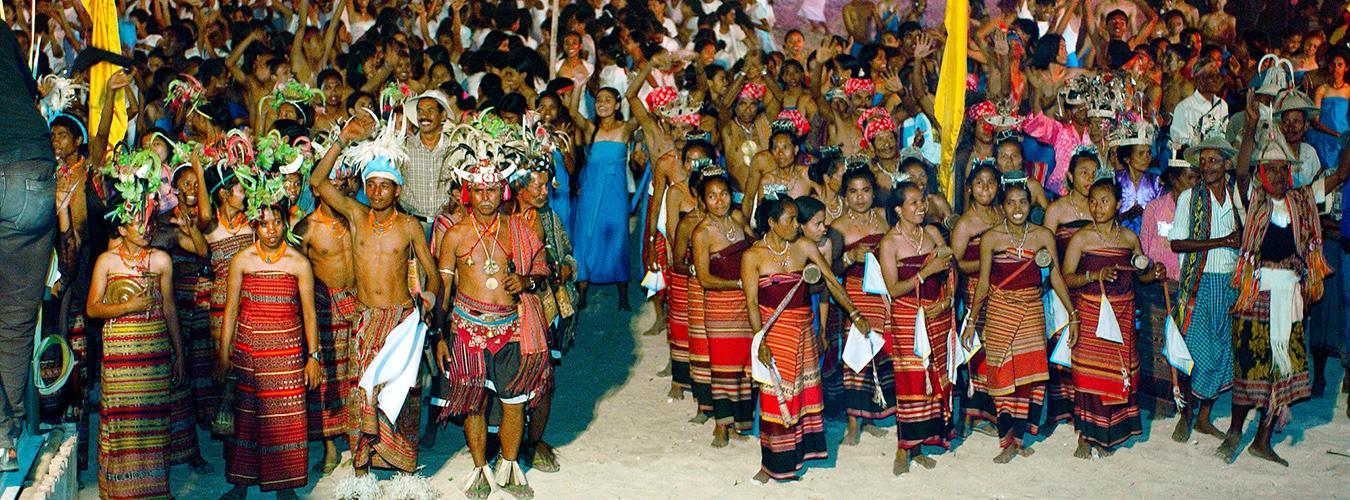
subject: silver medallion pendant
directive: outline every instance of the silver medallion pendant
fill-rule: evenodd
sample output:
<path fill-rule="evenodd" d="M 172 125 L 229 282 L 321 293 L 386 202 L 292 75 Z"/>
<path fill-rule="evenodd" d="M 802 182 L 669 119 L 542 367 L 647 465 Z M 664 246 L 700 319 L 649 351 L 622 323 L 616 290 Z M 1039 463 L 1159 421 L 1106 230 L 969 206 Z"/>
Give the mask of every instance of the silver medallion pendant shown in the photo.
<path fill-rule="evenodd" d="M 485 286 L 490 290 L 496 290 L 499 284 L 497 279 L 494 277 L 489 277 L 485 282 Z"/>
<path fill-rule="evenodd" d="M 500 265 L 493 259 L 487 259 L 483 264 L 482 268 L 485 274 L 490 276 L 499 273 L 501 269 Z"/>

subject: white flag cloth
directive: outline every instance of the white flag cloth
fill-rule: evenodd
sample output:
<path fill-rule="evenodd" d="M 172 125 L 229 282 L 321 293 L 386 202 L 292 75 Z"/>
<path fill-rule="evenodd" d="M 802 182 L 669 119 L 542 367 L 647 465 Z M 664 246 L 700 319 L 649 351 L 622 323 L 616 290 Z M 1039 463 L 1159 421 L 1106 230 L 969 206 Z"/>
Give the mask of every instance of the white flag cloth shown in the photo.
<path fill-rule="evenodd" d="M 923 307 L 919 307 L 918 309 L 914 331 L 914 354 L 923 360 L 923 365 L 926 369 L 930 364 L 930 357 L 932 350 L 928 334 L 926 323 L 926 315 Z"/>
<path fill-rule="evenodd" d="M 868 253 L 865 258 L 863 279 L 861 287 L 865 293 L 878 295 L 889 296 L 889 292 L 887 288 L 881 272 L 879 262 L 872 253 Z"/>
<path fill-rule="evenodd" d="M 1165 327 L 1165 340 L 1162 353 L 1170 365 L 1186 374 L 1190 375 L 1194 365 L 1194 361 L 1181 333 L 1173 317 L 1169 315 Z"/>
<path fill-rule="evenodd" d="M 641 286 L 647 289 L 647 298 L 650 298 L 665 288 L 666 288 L 666 284 L 663 273 L 660 272 L 648 271 L 641 282 Z"/>
<path fill-rule="evenodd" d="M 1100 299 L 1100 311 L 1095 336 L 1101 339 L 1117 343 L 1123 343 L 1123 338 L 1119 323 L 1115 315 L 1114 310 L 1110 302 L 1104 294 Z"/>
<path fill-rule="evenodd" d="M 771 387 L 775 386 L 778 382 L 779 378 L 777 374 L 775 366 L 765 364 L 761 361 L 759 356 L 760 348 L 764 341 L 766 331 L 760 331 L 753 337 L 750 351 L 752 366 L 752 379 L 756 382 Z M 770 363 L 774 362 L 771 358 Z"/>
<path fill-rule="evenodd" d="M 1070 314 L 1053 291 L 1047 291 L 1044 300 L 1046 302 L 1047 338 L 1051 337 L 1056 333 L 1066 328 L 1070 322 Z"/>
<path fill-rule="evenodd" d="M 1270 292 L 1269 311 L 1270 325 L 1269 334 L 1273 360 L 1277 373 L 1285 375 L 1292 374 L 1292 363 L 1289 350 L 1293 324 L 1302 320 L 1304 315 L 1304 307 L 1302 293 L 1299 289 L 1299 277 L 1293 270 L 1262 268 L 1259 271 L 1259 290 Z"/>
<path fill-rule="evenodd" d="M 848 331 L 842 356 L 845 364 L 856 372 L 862 372 L 868 365 L 873 358 L 884 347 L 884 341 L 878 333 L 868 332 L 865 336 L 854 324 Z"/>
<path fill-rule="evenodd" d="M 426 331 L 426 326 L 421 323 L 419 311 L 414 311 L 389 333 L 383 346 L 359 380 L 359 387 L 366 391 L 367 400 L 374 397 L 374 388 L 383 385 L 378 398 L 378 407 L 391 422 L 396 422 L 411 388 L 415 385 L 419 371 Z"/>
<path fill-rule="evenodd" d="M 978 331 L 972 331 L 971 348 L 967 349 L 961 339 L 963 334 L 968 328 L 974 330 L 975 326 L 971 324 L 973 312 L 968 311 L 960 328 L 953 330 L 948 337 L 948 374 L 950 380 L 956 380 L 960 366 L 967 364 L 982 347 Z"/>
<path fill-rule="evenodd" d="M 1058 364 L 1067 368 L 1071 368 L 1071 348 L 1067 345 L 1068 331 L 1066 330 L 1059 338 L 1049 359 L 1050 363 Z"/>

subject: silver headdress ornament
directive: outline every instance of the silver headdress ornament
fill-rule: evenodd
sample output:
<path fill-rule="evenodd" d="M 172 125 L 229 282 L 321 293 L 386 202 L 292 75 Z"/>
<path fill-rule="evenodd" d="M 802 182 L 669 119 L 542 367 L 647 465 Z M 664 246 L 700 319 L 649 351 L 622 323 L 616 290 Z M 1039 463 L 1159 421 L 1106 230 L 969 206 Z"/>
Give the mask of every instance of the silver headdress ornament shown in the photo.
<path fill-rule="evenodd" d="M 1010 97 L 995 103 L 996 107 L 995 113 L 985 118 L 986 122 L 998 129 L 1013 129 L 1019 126 L 1025 119 L 1017 114 L 1018 103 Z"/>
<path fill-rule="evenodd" d="M 1294 66 L 1291 61 L 1272 53 L 1264 55 L 1257 64 L 1258 74 L 1253 78 L 1252 87 L 1257 88 L 1256 93 L 1271 96 L 1277 96 L 1286 90 L 1294 88 L 1295 78 Z"/>
<path fill-rule="evenodd" d="M 871 158 L 865 155 L 858 154 L 846 157 L 844 163 L 846 172 L 861 169 L 870 168 L 871 162 Z"/>
<path fill-rule="evenodd" d="M 61 113 L 76 102 L 80 91 L 87 91 L 86 87 L 77 83 L 73 80 L 52 74 L 44 76 L 39 80 L 40 86 L 48 87 L 48 91 L 39 102 L 39 108 L 43 116 L 50 120 L 56 115 Z"/>
<path fill-rule="evenodd" d="M 522 166 L 529 171 L 546 172 L 552 173 L 554 169 L 553 152 L 560 150 L 567 150 L 570 140 L 568 134 L 560 131 L 542 121 L 539 115 L 533 111 L 527 111 L 522 117 L 521 136 L 526 146 L 530 162 Z"/>
<path fill-rule="evenodd" d="M 907 182 L 913 182 L 913 178 L 908 173 L 904 172 L 898 172 L 891 175 L 893 182 L 893 186 L 899 185 L 899 184 Z"/>
<path fill-rule="evenodd" d="M 903 164 L 908 161 L 913 160 L 917 160 L 921 162 L 926 166 L 930 165 L 927 159 L 919 148 L 914 146 L 908 146 L 899 151 L 899 162 Z"/>
<path fill-rule="evenodd" d="M 347 165 L 357 171 L 364 169 L 366 165 L 378 161 L 386 161 L 393 165 L 408 161 L 408 156 L 404 146 L 406 131 L 394 120 L 380 120 L 377 114 L 369 109 L 361 109 L 373 118 L 379 129 L 375 136 L 368 140 L 355 144 L 344 149 L 340 157 L 340 163 Z"/>
<path fill-rule="evenodd" d="M 1108 143 L 1115 146 L 1146 145 L 1153 145 L 1156 133 L 1156 127 L 1151 123 L 1143 119 L 1133 120 L 1123 117 L 1121 123 L 1107 135 Z"/>

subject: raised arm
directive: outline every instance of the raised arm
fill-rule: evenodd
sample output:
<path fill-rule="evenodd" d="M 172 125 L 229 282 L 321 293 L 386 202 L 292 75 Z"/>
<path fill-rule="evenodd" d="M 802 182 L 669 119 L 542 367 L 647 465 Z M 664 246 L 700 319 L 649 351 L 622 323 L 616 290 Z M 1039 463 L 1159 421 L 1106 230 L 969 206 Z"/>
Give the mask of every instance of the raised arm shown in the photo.
<path fill-rule="evenodd" d="M 314 193 L 342 215 L 349 221 L 356 220 L 365 210 L 364 206 L 335 187 L 327 181 L 330 173 L 335 166 L 343 149 L 353 141 L 368 137 L 376 124 L 374 118 L 367 113 L 362 112 L 350 121 L 342 130 L 334 144 L 330 146 L 325 155 L 316 166 L 309 179 L 310 186 Z"/>

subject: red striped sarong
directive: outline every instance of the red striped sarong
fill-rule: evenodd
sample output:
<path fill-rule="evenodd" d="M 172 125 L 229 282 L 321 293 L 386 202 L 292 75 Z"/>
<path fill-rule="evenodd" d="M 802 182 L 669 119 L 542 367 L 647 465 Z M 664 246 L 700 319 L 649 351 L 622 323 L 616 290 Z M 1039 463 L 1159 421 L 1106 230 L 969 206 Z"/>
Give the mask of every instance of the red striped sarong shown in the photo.
<path fill-rule="evenodd" d="M 705 328 L 709 341 L 714 416 L 719 426 L 734 422 L 737 430 L 744 432 L 753 428 L 754 409 L 753 386 L 750 376 L 750 346 L 754 332 L 750 327 L 748 310 L 744 292 L 738 289 L 724 291 L 704 290 Z M 740 263 L 743 252 L 750 247 L 752 240 L 744 239 L 711 254 L 709 261 L 709 275 L 725 280 L 738 280 L 740 276 Z"/>
<path fill-rule="evenodd" d="M 1115 446 L 1142 432 L 1135 391 L 1138 385 L 1138 361 L 1135 347 L 1135 320 L 1133 280 L 1130 275 L 1131 253 L 1129 249 L 1112 248 L 1096 250 L 1084 253 L 1081 261 L 1083 269 L 1097 272 L 1110 266 L 1121 270 L 1118 279 L 1110 283 L 1093 282 L 1082 288 L 1074 303 L 1080 322 L 1078 338 L 1072 349 L 1072 370 L 1075 389 L 1075 427 L 1086 440 L 1104 447 Z M 1096 337 L 1103 290 L 1113 309 L 1124 343 L 1117 343 Z"/>
<path fill-rule="evenodd" d="M 196 431 L 199 423 L 208 423 L 216 408 L 205 406 L 201 397 L 213 393 L 212 376 L 216 360 L 216 350 L 210 335 L 209 320 L 211 281 L 204 276 L 206 260 L 176 247 L 171 254 L 174 267 L 174 298 L 184 356 L 184 366 L 187 378 L 172 388 L 171 401 L 169 461 L 175 465 L 185 463 L 200 455 Z"/>
<path fill-rule="evenodd" d="M 894 368 L 898 446 L 903 449 L 909 449 L 922 445 L 947 446 L 952 435 L 950 399 L 951 383 L 947 375 L 947 337 L 954 325 L 950 309 L 940 314 L 925 318 L 928 339 L 931 350 L 927 368 L 921 358 L 915 354 L 915 330 L 920 306 L 943 300 L 947 272 L 929 278 L 913 293 L 891 301 L 891 322 L 888 329 L 891 345 L 891 358 Z M 904 280 L 913 277 L 930 256 L 926 254 L 901 259 L 897 279 Z"/>
<path fill-rule="evenodd" d="M 304 487 L 308 479 L 308 458 L 305 382 L 304 335 L 301 322 L 296 278 L 288 273 L 270 272 L 244 274 L 241 284 L 238 327 L 234 338 L 231 358 L 237 379 L 237 397 L 234 408 L 235 432 L 225 443 L 226 480 L 234 485 L 257 486 L 264 492 Z"/>
<path fill-rule="evenodd" d="M 1048 401 L 1046 423 L 1051 424 L 1063 421 L 1071 421 L 1074 414 L 1075 400 L 1072 370 L 1059 364 L 1050 364 L 1047 386 Z M 1062 263 L 1069 239 L 1080 229 L 1091 222 L 1088 220 L 1079 220 L 1059 225 L 1054 234 L 1059 255 Z M 1048 339 L 1047 345 L 1053 346 L 1057 344 L 1060 336 L 1064 331 L 1055 334 Z M 1076 302 L 1079 291 L 1075 289 L 1069 289 L 1070 300 Z"/>
<path fill-rule="evenodd" d="M 709 339 L 706 330 L 704 303 L 704 290 L 697 278 L 691 277 L 688 281 L 688 295 L 689 305 L 688 312 L 689 328 L 688 332 L 689 346 L 689 362 L 692 385 L 691 391 L 696 399 L 699 410 L 702 414 L 713 415 L 713 406 L 711 388 L 711 368 Z"/>
<path fill-rule="evenodd" d="M 968 379 L 971 389 L 962 402 L 963 416 L 973 424 L 975 420 L 983 420 L 992 424 L 997 422 L 997 415 L 992 397 L 989 394 L 983 371 L 979 368 L 983 363 L 985 353 L 983 349 L 974 354 L 967 367 Z M 978 272 L 965 276 L 962 299 L 968 309 L 972 303 L 978 282 Z M 980 243 L 982 235 L 973 238 L 969 241 L 962 257 L 963 260 L 978 260 Z M 973 315 L 971 319 L 973 328 L 982 335 L 984 331 L 983 319 L 978 315 Z"/>
<path fill-rule="evenodd" d="M 666 295 L 668 330 L 668 342 L 670 350 L 672 380 L 675 386 L 685 389 L 690 388 L 692 381 L 690 377 L 689 338 L 689 276 L 677 272 L 673 269 L 666 269 L 668 291 Z"/>
<path fill-rule="evenodd" d="M 209 328 L 211 352 L 212 359 L 208 363 L 213 373 L 221 343 L 220 339 L 226 299 L 226 282 L 229 265 L 234 255 L 244 248 L 253 243 L 253 235 L 251 231 L 212 242 L 208 242 L 210 257 L 210 266 L 213 276 L 210 294 L 209 311 Z M 205 381 L 207 389 L 198 401 L 198 408 L 207 413 L 205 417 L 209 421 L 214 418 L 219 405 L 221 389 L 211 378 Z"/>
<path fill-rule="evenodd" d="M 351 288 L 331 288 L 315 278 L 314 304 L 319 331 L 319 362 L 323 377 L 318 388 L 308 393 L 308 431 L 310 440 L 319 440 L 348 435 L 345 396 L 358 381 L 348 370 L 348 355 L 353 320 L 356 316 L 357 292 Z"/>
<path fill-rule="evenodd" d="M 370 467 L 393 468 L 410 473 L 417 467 L 417 440 L 419 429 L 421 388 L 416 386 L 411 389 L 397 420 L 391 423 L 367 396 L 364 390 L 353 385 L 347 395 L 348 430 L 356 434 L 348 439 L 357 443 L 353 451 L 353 465 L 358 468 Z M 366 308 L 360 312 L 360 317 L 351 340 L 348 361 L 348 373 L 357 381 L 382 348 L 389 333 L 416 310 L 410 302 L 406 304 L 380 308 Z"/>
<path fill-rule="evenodd" d="M 135 280 L 149 289 L 156 305 L 147 311 L 111 319 L 104 324 L 102 342 L 101 391 L 98 437 L 98 483 L 100 498 L 108 499 L 170 498 L 168 463 L 171 365 L 172 347 L 161 309 L 157 274 L 150 273 L 143 276 L 109 276 L 109 284 L 117 280 Z"/>
<path fill-rule="evenodd" d="M 891 416 L 894 412 L 894 377 L 891 359 L 891 341 L 888 335 L 880 335 L 885 343 L 871 363 L 861 371 L 855 371 L 845 364 L 843 368 L 844 397 L 847 415 L 859 418 L 881 419 Z M 863 293 L 861 289 L 861 264 L 856 274 L 852 272 L 845 278 L 845 289 L 850 299 L 866 319 L 873 330 L 880 332 L 886 332 L 886 305 L 881 296 Z M 876 380 L 880 380 L 881 390 L 886 403 L 879 405 L 875 402 Z M 851 320 L 846 320 L 845 332 L 852 325 Z M 877 378 L 872 378 L 874 370 Z"/>
<path fill-rule="evenodd" d="M 1021 444 L 1025 433 L 1035 434 L 1040 430 L 1037 422 L 1045 399 L 1046 383 L 1050 376 L 1046 350 L 1044 309 L 1042 299 L 1040 270 L 1026 257 L 997 255 L 991 264 L 991 281 L 1002 284 L 1002 288 L 992 286 L 982 322 L 983 348 L 972 361 L 973 370 L 979 373 L 991 395 L 999 431 L 1001 448 Z"/>
<path fill-rule="evenodd" d="M 823 405 L 818 367 L 818 352 L 811 325 L 814 316 L 803 285 L 792 297 L 786 296 L 800 280 L 800 272 L 762 277 L 759 282 L 759 313 L 766 322 L 783 300 L 791 301 L 767 331 L 763 341 L 770 351 L 781 382 L 776 388 L 764 386 L 760 391 L 759 404 L 760 412 L 759 427 L 762 457 L 762 469 L 771 477 L 778 480 L 791 479 L 803 470 L 805 460 L 828 458 L 822 413 Z M 785 405 L 788 415 L 782 412 Z"/>

